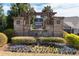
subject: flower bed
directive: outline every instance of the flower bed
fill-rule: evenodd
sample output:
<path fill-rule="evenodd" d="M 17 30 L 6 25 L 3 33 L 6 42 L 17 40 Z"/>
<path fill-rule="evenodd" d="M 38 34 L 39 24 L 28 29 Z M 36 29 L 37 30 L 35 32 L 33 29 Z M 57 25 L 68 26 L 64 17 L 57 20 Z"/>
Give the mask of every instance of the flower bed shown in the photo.
<path fill-rule="evenodd" d="M 31 52 L 31 47 L 30 46 L 22 45 L 11 45 L 13 46 L 9 46 L 7 50 L 13 52 Z"/>
<path fill-rule="evenodd" d="M 60 54 L 76 54 L 76 50 L 72 48 L 67 47 L 61 48 L 54 47 L 46 46 L 48 47 L 44 46 L 37 46 L 39 45 L 33 46 L 21 45 L 11 45 L 13 46 L 9 46 L 7 50 L 13 52 L 28 53 L 47 53 Z"/>

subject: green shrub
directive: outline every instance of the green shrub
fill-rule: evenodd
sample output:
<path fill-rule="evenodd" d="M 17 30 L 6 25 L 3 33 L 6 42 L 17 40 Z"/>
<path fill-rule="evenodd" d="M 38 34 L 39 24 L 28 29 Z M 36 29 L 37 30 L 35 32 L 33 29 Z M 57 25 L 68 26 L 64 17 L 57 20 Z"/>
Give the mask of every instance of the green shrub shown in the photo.
<path fill-rule="evenodd" d="M 53 42 L 62 43 L 66 43 L 66 40 L 64 38 L 56 37 L 39 37 L 39 40 L 42 42 Z"/>
<path fill-rule="evenodd" d="M 69 34 L 70 33 L 68 33 L 64 31 L 63 34 L 65 36 Z"/>
<path fill-rule="evenodd" d="M 79 36 L 78 36 L 74 34 L 69 34 L 65 36 L 65 38 L 67 41 L 67 43 L 73 46 L 74 46 L 74 47 L 79 49 Z"/>
<path fill-rule="evenodd" d="M 11 37 L 15 36 L 13 35 L 14 31 L 13 29 L 7 29 L 3 32 L 8 36 L 8 41 L 11 42 Z"/>
<path fill-rule="evenodd" d="M 31 44 L 36 42 L 36 39 L 33 37 L 29 37 L 17 36 L 18 37 L 13 37 L 12 39 L 12 43 L 15 44 Z"/>
<path fill-rule="evenodd" d="M 6 35 L 4 33 L 0 33 L 0 46 L 2 46 L 6 44 L 8 39 Z"/>
<path fill-rule="evenodd" d="M 74 45 L 74 40 L 76 40 L 76 36 L 73 34 L 67 34 L 65 37 L 65 38 L 67 41 L 67 43 L 72 45 L 73 43 Z"/>

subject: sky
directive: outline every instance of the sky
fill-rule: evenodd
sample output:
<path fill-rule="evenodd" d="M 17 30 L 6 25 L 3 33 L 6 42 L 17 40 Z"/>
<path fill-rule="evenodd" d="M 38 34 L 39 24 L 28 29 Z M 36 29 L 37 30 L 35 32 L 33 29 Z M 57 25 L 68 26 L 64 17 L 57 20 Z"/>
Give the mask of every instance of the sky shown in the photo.
<path fill-rule="evenodd" d="M 56 16 L 66 16 L 66 17 L 70 16 L 68 17 L 73 16 L 79 16 L 79 3 L 31 3 L 31 7 L 35 7 L 34 8 L 37 12 L 41 12 L 41 11 L 44 7 L 48 5 L 52 7 L 50 8 L 52 8 L 54 12 L 57 12 Z M 3 6 L 4 11 L 5 15 L 7 15 L 7 11 L 10 10 L 10 4 L 8 3 L 4 3 Z"/>

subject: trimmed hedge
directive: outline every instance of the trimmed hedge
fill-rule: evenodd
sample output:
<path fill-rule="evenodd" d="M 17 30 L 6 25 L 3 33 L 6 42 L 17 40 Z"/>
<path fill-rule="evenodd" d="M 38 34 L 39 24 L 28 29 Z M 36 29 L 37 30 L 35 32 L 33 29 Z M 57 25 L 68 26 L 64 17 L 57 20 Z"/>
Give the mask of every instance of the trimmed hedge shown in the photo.
<path fill-rule="evenodd" d="M 2 46 L 6 44 L 8 40 L 7 36 L 3 33 L 0 33 L 0 46 Z"/>
<path fill-rule="evenodd" d="M 42 42 L 53 42 L 62 43 L 66 43 L 66 40 L 64 38 L 56 37 L 39 37 L 39 40 Z"/>
<path fill-rule="evenodd" d="M 33 37 L 29 37 L 17 36 L 18 37 L 13 37 L 12 40 L 12 44 L 32 44 L 36 42 L 36 39 Z"/>
<path fill-rule="evenodd" d="M 52 42 L 62 43 L 66 43 L 66 40 L 64 38 L 56 37 L 40 37 L 36 38 L 32 37 L 28 37 L 20 36 L 16 36 L 18 37 L 13 37 L 12 39 L 12 43 L 15 44 L 33 44 L 33 43 L 37 44 L 40 43 L 38 44 L 45 43 L 51 43 L 49 42 L 53 43 Z"/>

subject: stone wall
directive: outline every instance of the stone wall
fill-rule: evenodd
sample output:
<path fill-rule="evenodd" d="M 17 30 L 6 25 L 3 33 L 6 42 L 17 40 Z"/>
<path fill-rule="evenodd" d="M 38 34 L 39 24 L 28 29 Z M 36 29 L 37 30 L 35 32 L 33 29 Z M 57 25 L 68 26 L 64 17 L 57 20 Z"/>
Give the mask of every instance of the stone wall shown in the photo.
<path fill-rule="evenodd" d="M 32 26 L 28 23 L 30 21 L 26 22 L 27 19 L 25 20 L 24 17 L 16 17 L 14 18 L 14 30 L 15 30 L 15 33 L 16 35 L 32 35 L 35 36 L 35 35 L 38 35 L 38 36 L 58 36 L 58 37 L 63 36 L 63 18 L 62 17 L 55 17 L 55 19 L 51 18 L 51 20 L 53 20 L 53 24 L 47 24 L 47 23 L 44 23 L 45 27 L 43 30 L 31 30 L 31 28 L 30 27 Z M 19 24 L 17 23 L 19 21 L 20 23 Z M 57 24 L 57 21 L 59 24 Z M 25 22 L 26 22 L 26 23 Z"/>

